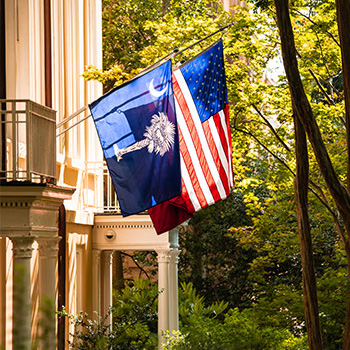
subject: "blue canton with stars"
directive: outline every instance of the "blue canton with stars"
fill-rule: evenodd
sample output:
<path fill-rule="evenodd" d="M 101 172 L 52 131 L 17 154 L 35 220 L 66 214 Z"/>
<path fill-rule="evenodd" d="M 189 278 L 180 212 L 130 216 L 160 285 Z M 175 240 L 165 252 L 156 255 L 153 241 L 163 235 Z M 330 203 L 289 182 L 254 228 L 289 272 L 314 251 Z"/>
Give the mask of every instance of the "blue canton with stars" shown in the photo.
<path fill-rule="evenodd" d="M 224 69 L 223 50 L 222 40 L 221 40 L 206 51 L 187 63 L 181 67 L 181 71 L 185 79 L 194 101 L 198 111 L 199 116 L 202 122 L 208 119 L 213 115 L 223 109 L 228 102 Z"/>

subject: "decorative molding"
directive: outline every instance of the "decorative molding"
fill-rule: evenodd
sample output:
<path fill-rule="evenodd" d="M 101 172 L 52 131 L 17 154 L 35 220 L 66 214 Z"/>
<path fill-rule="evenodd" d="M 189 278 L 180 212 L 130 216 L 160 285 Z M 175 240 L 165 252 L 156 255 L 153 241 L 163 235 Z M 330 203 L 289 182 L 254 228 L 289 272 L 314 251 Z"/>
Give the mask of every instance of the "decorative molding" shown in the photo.
<path fill-rule="evenodd" d="M 45 258 L 54 258 L 57 256 L 58 248 L 58 244 L 61 238 L 62 237 L 39 237 L 35 239 L 38 242 L 39 246 L 39 256 Z"/>
<path fill-rule="evenodd" d="M 181 252 L 180 250 L 172 250 L 169 252 L 170 258 L 170 262 L 173 263 L 178 264 L 179 260 L 179 256 Z"/>
<path fill-rule="evenodd" d="M 34 241 L 34 237 L 11 237 L 11 240 L 13 244 L 13 250 L 14 258 L 31 258 L 33 249 L 32 246 Z"/>
<path fill-rule="evenodd" d="M 113 257 L 113 251 L 109 250 L 104 250 L 103 253 L 104 264 L 107 265 L 112 265 L 113 259 L 112 261 Z"/>
<path fill-rule="evenodd" d="M 95 224 L 93 228 L 92 243 L 92 248 L 100 250 L 149 250 L 156 251 L 165 250 L 170 248 L 169 233 L 165 233 L 161 235 L 157 235 L 150 217 L 147 215 L 136 215 L 124 218 L 119 215 L 95 215 Z M 113 231 L 114 231 L 117 238 L 113 239 Z M 105 238 L 111 234 L 109 239 Z"/>
<path fill-rule="evenodd" d="M 0 202 L 0 207 L 3 208 L 26 208 L 30 207 L 30 203 L 25 201 L 4 201 Z"/>
<path fill-rule="evenodd" d="M 170 250 L 158 250 L 156 251 L 157 255 L 157 258 L 158 264 L 163 263 L 169 263 L 170 261 Z"/>
<path fill-rule="evenodd" d="M 101 258 L 101 256 L 102 250 L 96 249 L 92 249 L 93 261 L 93 263 L 100 262 Z"/>
<path fill-rule="evenodd" d="M 9 225 L 7 226 L 4 225 L 0 227 L 0 238 L 1 236 L 12 237 L 17 237 L 30 236 L 34 237 L 38 236 L 45 237 L 52 237 L 52 236 L 57 234 L 58 230 L 57 227 L 43 226 L 36 226 L 38 225 L 29 226 L 23 227 L 25 226 L 11 226 Z"/>
<path fill-rule="evenodd" d="M 154 228 L 154 225 L 152 224 L 141 224 L 137 223 L 139 224 L 99 224 L 95 225 L 95 229 L 131 229 L 150 228 Z"/>

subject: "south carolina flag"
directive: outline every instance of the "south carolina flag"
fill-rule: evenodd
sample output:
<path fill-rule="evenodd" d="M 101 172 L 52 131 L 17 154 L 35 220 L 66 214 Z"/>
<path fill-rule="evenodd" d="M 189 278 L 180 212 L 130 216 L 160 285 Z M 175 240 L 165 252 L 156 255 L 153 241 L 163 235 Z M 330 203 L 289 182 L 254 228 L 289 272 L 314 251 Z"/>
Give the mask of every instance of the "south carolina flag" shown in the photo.
<path fill-rule="evenodd" d="M 195 212 L 228 196 L 233 185 L 232 158 L 232 148 L 229 119 L 227 91 L 225 77 L 222 40 L 220 40 L 198 56 L 186 63 L 179 69 L 173 72 L 173 87 L 175 99 L 175 107 L 179 133 L 181 167 L 182 189 L 181 195 L 148 209 L 157 233 L 166 232 L 180 224 L 192 216 Z"/>
<path fill-rule="evenodd" d="M 181 193 L 181 180 L 179 146 L 177 126 L 175 114 L 171 66 L 171 62 L 167 61 L 160 66 L 114 89 L 97 100 L 89 106 L 95 123 L 109 171 L 117 194 L 123 216 L 139 213 L 157 204 L 168 200 Z"/>

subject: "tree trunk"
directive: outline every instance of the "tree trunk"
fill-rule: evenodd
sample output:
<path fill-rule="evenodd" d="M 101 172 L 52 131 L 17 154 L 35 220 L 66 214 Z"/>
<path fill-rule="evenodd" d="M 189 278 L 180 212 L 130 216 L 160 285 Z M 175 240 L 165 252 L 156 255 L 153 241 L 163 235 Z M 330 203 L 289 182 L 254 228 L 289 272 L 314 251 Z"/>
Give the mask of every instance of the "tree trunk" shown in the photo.
<path fill-rule="evenodd" d="M 346 318 L 344 327 L 343 346 L 343 350 L 349 350 L 350 348 L 350 290 L 349 286 L 347 291 L 346 310 Z M 347 254 L 347 258 L 348 276 L 348 286 L 350 283 L 350 254 Z"/>
<path fill-rule="evenodd" d="M 344 185 L 340 181 L 334 169 L 328 154 L 309 102 L 305 93 L 300 76 L 297 62 L 293 31 L 290 20 L 289 11 L 288 0 L 275 0 L 277 19 L 281 40 L 281 44 L 284 66 L 288 80 L 292 101 L 296 109 L 297 115 L 303 126 L 307 134 L 323 177 L 332 196 L 336 204 L 345 226 L 348 233 L 350 232 L 350 194 Z"/>
<path fill-rule="evenodd" d="M 295 182 L 295 198 L 297 210 L 297 216 L 299 236 L 301 253 L 303 288 L 304 309 L 308 339 L 309 349 L 321 350 L 322 346 L 321 331 L 319 317 L 317 295 L 317 289 L 313 258 L 311 231 L 308 212 L 308 185 L 309 169 L 307 147 L 306 135 L 302 125 L 295 114 L 294 118 L 296 153 L 296 164 L 297 168 Z"/>
<path fill-rule="evenodd" d="M 296 51 L 293 32 L 289 14 L 289 5 L 288 0 L 274 0 L 276 11 L 277 19 L 281 40 L 281 46 L 284 65 L 289 84 L 292 102 L 296 110 L 296 113 L 307 134 L 315 155 L 320 170 L 328 188 L 335 202 L 344 224 L 347 234 L 345 245 L 347 246 L 349 242 L 350 230 L 350 195 L 349 191 L 340 181 L 335 171 L 324 144 L 322 137 L 303 87 L 299 72 L 296 56 Z M 349 0 L 336 0 L 339 30 L 341 40 L 343 69 L 344 91 L 346 106 L 347 149 L 348 171 L 347 186 L 350 187 L 349 149 L 350 117 L 349 103 L 350 95 L 350 77 L 349 73 L 350 67 L 350 48 L 349 29 L 350 7 Z M 350 291 L 348 285 L 347 316 L 345 324 L 344 340 L 343 345 L 344 350 L 350 349 Z M 346 249 L 347 260 L 350 261 L 349 250 Z M 350 273 L 349 265 L 348 267 L 348 273 Z"/>
<path fill-rule="evenodd" d="M 350 191 L 350 34 L 350 2 L 347 0 L 336 0 L 338 29 L 341 47 L 342 63 L 342 72 L 344 91 L 346 118 L 347 144 L 347 187 Z"/>
<path fill-rule="evenodd" d="M 342 63 L 342 72 L 344 91 L 346 122 L 347 155 L 347 188 L 350 192 L 350 34 L 350 0 L 336 0 L 337 16 L 338 29 L 341 47 Z M 347 294 L 346 317 L 343 342 L 343 349 L 345 350 L 350 349 L 350 288 Z M 350 257 L 347 255 L 348 269 L 348 279 L 350 284 Z M 350 234 L 348 234 L 348 246 L 349 244 Z"/>

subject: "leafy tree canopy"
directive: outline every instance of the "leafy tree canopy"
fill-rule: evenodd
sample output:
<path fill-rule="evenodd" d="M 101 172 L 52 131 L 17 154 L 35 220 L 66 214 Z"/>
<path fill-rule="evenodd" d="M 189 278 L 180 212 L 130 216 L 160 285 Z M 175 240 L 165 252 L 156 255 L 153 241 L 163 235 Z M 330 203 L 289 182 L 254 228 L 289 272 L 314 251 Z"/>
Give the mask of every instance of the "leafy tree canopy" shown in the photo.
<path fill-rule="evenodd" d="M 180 279 L 193 282 L 201 295 L 205 295 L 209 301 L 225 301 L 241 310 L 252 309 L 261 319 L 272 324 L 279 323 L 295 334 L 304 330 L 303 323 L 300 256 L 294 198 L 294 183 L 295 169 L 293 115 L 287 82 L 282 68 L 279 76 L 271 75 L 270 62 L 280 60 L 279 41 L 274 10 L 270 0 L 249 1 L 255 8 L 234 8 L 233 14 L 224 12 L 217 2 L 205 0 L 170 1 L 148 0 L 103 0 L 104 70 L 89 66 L 83 77 L 101 81 L 107 90 L 129 79 L 175 49 L 182 49 L 228 24 L 233 25 L 172 59 L 174 65 L 190 58 L 221 37 L 224 43 L 225 65 L 230 106 L 235 180 L 235 191 L 229 199 L 199 212 L 191 221 L 186 233 L 181 236 L 181 246 L 184 252 L 180 260 Z M 291 12 L 298 55 L 298 62 L 304 86 L 337 173 L 345 184 L 346 177 L 344 99 L 339 42 L 334 1 L 299 0 L 292 3 Z M 310 214 L 319 291 L 325 343 L 329 349 L 338 349 L 345 307 L 345 285 L 344 281 L 346 261 L 339 233 L 344 228 L 337 218 L 335 205 L 323 180 L 313 154 L 310 150 Z"/>

